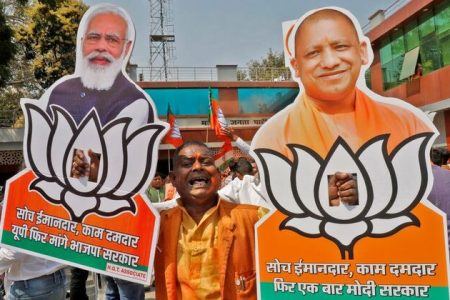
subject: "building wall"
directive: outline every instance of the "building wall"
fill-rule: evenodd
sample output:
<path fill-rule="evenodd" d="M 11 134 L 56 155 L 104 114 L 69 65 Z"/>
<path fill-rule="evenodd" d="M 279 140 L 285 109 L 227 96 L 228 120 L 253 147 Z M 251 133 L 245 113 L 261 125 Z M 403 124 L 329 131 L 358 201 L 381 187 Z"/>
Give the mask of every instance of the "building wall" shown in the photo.
<path fill-rule="evenodd" d="M 374 53 L 374 60 L 370 70 L 371 86 L 373 91 L 384 96 L 398 98 L 404 100 L 425 111 L 433 111 L 437 113 L 435 117 L 434 122 L 441 135 L 435 142 L 436 145 L 450 145 L 450 66 L 445 66 L 444 61 L 441 62 L 444 66 L 419 77 L 414 79 L 411 78 L 392 88 L 386 88 L 386 84 L 383 80 L 383 73 L 380 55 L 381 41 L 385 40 L 387 36 L 391 35 L 391 40 L 395 33 L 405 28 L 405 24 L 413 22 L 413 20 L 419 20 L 423 14 L 432 12 L 436 13 L 438 7 L 447 7 L 449 0 L 415 0 L 408 2 L 396 12 L 376 27 L 366 34 L 371 41 Z M 436 54 L 444 55 L 447 50 L 442 48 L 437 51 L 444 51 Z M 443 23 L 435 24 L 436 28 L 444 26 Z M 450 16 L 443 14 L 448 18 L 450 23 Z M 440 14 L 441 21 L 442 23 L 442 14 Z M 420 48 L 422 52 L 425 48 Z M 427 39 L 422 41 L 426 43 Z M 410 50 L 405 49 L 405 52 Z"/>
<path fill-rule="evenodd" d="M 383 86 L 380 63 L 372 68 L 372 90 L 383 95 L 403 99 L 417 107 L 420 107 L 438 102 L 443 100 L 450 99 L 450 86 L 449 82 L 450 76 L 450 66 L 445 67 L 396 87 L 387 90 L 383 90 Z"/>
<path fill-rule="evenodd" d="M 434 2 L 440 2 L 435 0 L 413 0 L 410 1 L 380 24 L 368 32 L 367 35 L 372 42 L 377 41 L 383 36 L 387 33 L 391 31 L 397 26 L 401 23 L 405 22 L 410 18 L 415 15 L 421 10 L 428 6 Z"/>
<path fill-rule="evenodd" d="M 258 129 L 267 119 L 293 101 L 298 93 L 298 84 L 294 82 L 252 82 L 248 81 L 228 82 L 197 82 L 138 82 L 141 88 L 148 93 L 155 103 L 160 120 L 166 120 L 167 107 L 170 102 L 171 111 L 174 113 L 184 141 L 195 140 L 205 142 L 214 151 L 218 151 L 224 141 L 217 138 L 213 130 L 209 128 L 208 116 L 209 108 L 209 92 L 217 100 L 225 116 L 237 135 L 250 144 Z M 170 160 L 173 155 L 174 146 L 166 144 L 160 144 L 158 170 L 167 174 L 170 168 Z M 234 147 L 235 156 L 241 156 L 246 155 Z"/>
<path fill-rule="evenodd" d="M 208 123 L 209 101 L 209 91 L 213 98 L 218 100 L 223 113 L 238 136 L 246 141 L 250 142 L 258 129 L 267 119 L 293 101 L 298 93 L 298 84 L 294 82 L 250 82 L 240 81 L 238 82 L 141 82 L 139 84 L 152 98 L 156 105 L 160 119 L 166 120 L 167 105 L 169 104 L 180 128 L 183 140 L 198 140 L 210 143 L 221 142 L 210 128 Z"/>

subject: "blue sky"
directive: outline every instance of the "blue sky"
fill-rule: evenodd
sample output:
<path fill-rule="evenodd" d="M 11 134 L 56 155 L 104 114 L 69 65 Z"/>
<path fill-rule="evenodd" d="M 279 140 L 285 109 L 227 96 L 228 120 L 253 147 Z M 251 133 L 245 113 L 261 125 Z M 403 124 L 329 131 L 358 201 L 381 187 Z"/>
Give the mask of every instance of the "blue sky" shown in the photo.
<path fill-rule="evenodd" d="M 368 17 L 379 9 L 386 9 L 396 0 L 229 0 L 225 1 L 213 0 L 171 0 L 172 8 L 172 14 L 175 32 L 175 58 L 172 66 L 185 67 L 213 67 L 219 64 L 236 64 L 243 68 L 250 59 L 259 59 L 265 56 L 269 48 L 278 51 L 282 51 L 282 35 L 281 22 L 296 19 L 309 10 L 325 6 L 338 6 L 350 10 L 358 19 L 362 27 L 368 22 Z M 128 11 L 134 20 L 137 35 L 136 44 L 130 61 L 141 66 L 149 66 L 149 0 L 133 0 L 127 1 L 111 0 L 108 2 L 120 5 Z M 103 2 L 98 0 L 83 0 L 86 4 L 90 5 Z"/>

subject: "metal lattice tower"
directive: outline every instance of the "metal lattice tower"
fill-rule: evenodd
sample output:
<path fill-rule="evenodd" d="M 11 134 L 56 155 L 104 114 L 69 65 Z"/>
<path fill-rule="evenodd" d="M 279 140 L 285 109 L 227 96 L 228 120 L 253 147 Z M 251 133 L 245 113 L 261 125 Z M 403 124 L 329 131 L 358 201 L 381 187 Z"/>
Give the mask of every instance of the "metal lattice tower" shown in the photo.
<path fill-rule="evenodd" d="M 173 20 L 171 14 L 171 0 L 149 0 L 150 4 L 150 35 L 149 39 L 150 43 L 150 72 L 151 80 L 163 80 L 167 81 L 170 75 L 170 68 L 174 53 L 174 44 L 175 40 Z"/>

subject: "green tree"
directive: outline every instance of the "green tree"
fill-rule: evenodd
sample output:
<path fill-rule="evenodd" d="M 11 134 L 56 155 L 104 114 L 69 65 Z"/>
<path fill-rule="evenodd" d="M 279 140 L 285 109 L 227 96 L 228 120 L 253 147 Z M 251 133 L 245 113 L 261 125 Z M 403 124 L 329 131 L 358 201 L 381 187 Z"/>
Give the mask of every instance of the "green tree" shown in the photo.
<path fill-rule="evenodd" d="M 27 63 L 20 59 L 22 51 L 22 47 L 17 43 L 14 37 L 15 29 L 19 24 L 23 24 L 25 19 L 23 10 L 27 2 L 26 0 L 0 0 L 2 6 L 0 12 L 2 15 L 1 19 L 2 27 L 1 25 L 0 57 L 1 65 L 0 69 L 2 69 L 0 77 L 5 78 L 4 73 L 8 74 L 7 82 L 0 87 L 0 127 L 8 127 L 16 124 L 21 125 L 17 121 L 22 115 L 19 102 L 21 97 L 32 97 L 35 93 L 28 93 L 27 90 L 36 91 L 40 90 L 36 88 L 28 89 L 33 86 L 34 76 L 30 76 L 29 68 Z M 10 41 L 13 45 L 13 54 L 10 58 L 8 65 L 6 65 L 6 59 L 9 55 L 4 53 L 10 53 L 8 44 L 5 40 L 5 35 L 3 30 L 5 23 L 10 29 L 8 34 L 10 37 Z M 5 68 L 9 69 L 5 72 Z M 28 73 L 27 77 L 24 76 Z"/>
<path fill-rule="evenodd" d="M 284 56 L 282 52 L 278 53 L 273 51 L 270 48 L 268 52 L 261 60 L 251 60 L 247 65 L 249 70 L 248 73 L 248 80 L 287 80 L 290 78 L 290 74 L 289 69 L 284 66 Z"/>
<path fill-rule="evenodd" d="M 241 68 L 238 68 L 237 71 L 237 80 L 240 81 L 247 81 L 249 80 L 248 75 L 246 70 Z"/>
<path fill-rule="evenodd" d="M 10 63 L 11 76 L 7 86 L 3 92 L 10 96 L 16 90 L 20 96 L 31 97 L 37 96 L 41 92 L 41 88 L 34 78 L 34 75 L 32 71 L 31 63 L 25 59 L 25 49 L 21 44 L 17 43 L 17 39 L 14 39 L 15 48 L 16 52 L 14 57 Z M 24 12 L 27 6 L 28 0 L 2 0 L 6 14 L 6 20 L 14 32 L 26 23 L 27 19 Z"/>
<path fill-rule="evenodd" d="M 76 34 L 80 20 L 87 8 L 80 0 L 41 0 L 33 3 L 24 11 L 27 19 L 23 25 L 19 26 L 16 31 L 16 37 L 18 42 L 24 49 L 23 54 L 26 60 L 31 61 L 31 67 L 35 78 L 43 88 L 47 88 L 58 79 L 65 75 L 73 74 L 75 65 Z"/>
<path fill-rule="evenodd" d="M 7 22 L 3 4 L 4 3 L 0 2 L 0 87 L 4 87 L 9 79 L 11 74 L 10 69 L 10 63 L 16 51 L 16 48 L 13 41 L 13 32 L 8 23 Z"/>

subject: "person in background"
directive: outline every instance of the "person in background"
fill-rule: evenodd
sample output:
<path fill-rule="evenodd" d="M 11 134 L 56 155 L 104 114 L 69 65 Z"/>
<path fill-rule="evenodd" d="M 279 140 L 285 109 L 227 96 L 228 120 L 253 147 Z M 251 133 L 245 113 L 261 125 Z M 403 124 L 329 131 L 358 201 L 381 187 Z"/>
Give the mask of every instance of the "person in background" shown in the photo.
<path fill-rule="evenodd" d="M 223 172 L 221 178 L 221 187 L 223 187 L 230 183 L 235 177 L 236 176 L 235 171 L 236 161 L 233 160 L 229 162 L 228 166 Z"/>
<path fill-rule="evenodd" d="M 147 196 L 152 203 L 159 203 L 165 201 L 165 186 L 164 177 L 162 173 L 158 172 L 156 172 L 153 178 L 149 187 L 147 188 L 146 193 Z"/>
<path fill-rule="evenodd" d="M 70 285 L 70 300 L 87 300 L 89 299 L 87 295 L 86 284 L 87 279 L 89 274 L 89 271 L 82 269 L 74 267 L 71 267 L 70 270 L 71 274 Z"/>
<path fill-rule="evenodd" d="M 4 248 L 0 248 L 0 273 L 6 272 L 5 276 L 6 290 L 6 299 L 10 300 L 17 299 L 39 299 L 54 300 L 58 300 L 65 299 L 67 282 L 64 269 L 65 265 L 39 257 L 33 256 L 17 251 Z"/>
<path fill-rule="evenodd" d="M 67 281 L 64 269 L 65 265 L 39 257 L 2 247 L 0 250 L 0 274 L 5 273 L 4 279 L 6 294 L 6 299 L 11 300 L 19 299 L 54 300 L 60 300 L 65 299 L 66 295 Z M 0 217 L 3 206 L 1 202 L 0 207 Z M 25 168 L 24 163 L 21 168 Z"/>
<path fill-rule="evenodd" d="M 447 161 L 444 157 L 444 151 L 439 149 L 432 149 L 430 155 L 431 160 L 432 164 L 432 170 L 434 178 L 433 185 L 430 193 L 427 199 L 430 201 L 440 209 L 447 215 L 447 225 L 449 237 L 449 243 L 450 241 L 450 171 L 445 169 L 441 168 L 442 163 Z M 450 244 L 449 247 L 450 250 Z"/>
<path fill-rule="evenodd" d="M 218 191 L 221 198 L 228 200 L 235 203 L 244 204 L 250 204 L 264 207 L 271 208 L 271 205 L 267 202 L 263 196 L 260 185 L 253 174 L 253 167 L 249 161 L 245 157 L 240 157 L 235 165 L 235 171 L 236 177 L 228 184 Z"/>
<path fill-rule="evenodd" d="M 442 158 L 442 163 L 441 168 L 445 169 L 446 170 L 450 170 L 450 152 L 446 149 L 440 149 Z"/>
<path fill-rule="evenodd" d="M 421 63 L 419 62 L 418 62 L 415 68 L 415 71 L 413 75 L 412 74 L 412 79 L 420 78 L 423 74 L 423 67 Z"/>
<path fill-rule="evenodd" d="M 172 170 L 167 177 L 166 175 L 165 182 L 165 196 L 164 201 L 175 199 L 178 197 L 178 194 L 175 187 L 173 185 L 171 178 L 171 177 L 173 173 Z"/>
<path fill-rule="evenodd" d="M 239 148 L 244 154 L 248 155 L 250 151 L 250 145 L 247 143 L 234 132 L 234 129 L 230 126 L 226 126 L 228 127 L 222 127 L 221 129 L 221 133 L 230 138 L 235 144 L 235 146 Z"/>

